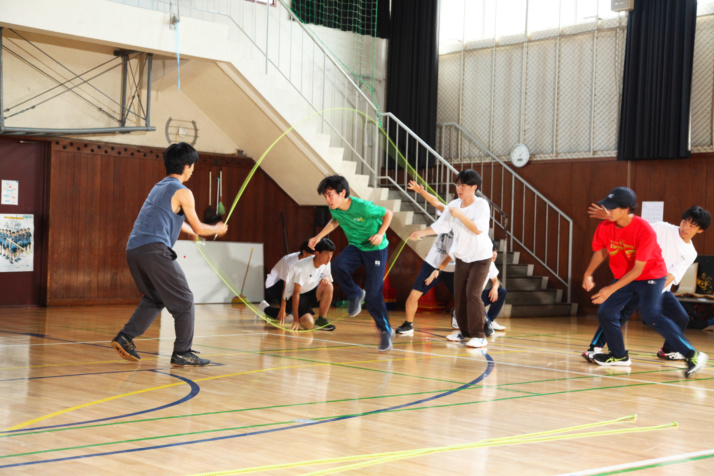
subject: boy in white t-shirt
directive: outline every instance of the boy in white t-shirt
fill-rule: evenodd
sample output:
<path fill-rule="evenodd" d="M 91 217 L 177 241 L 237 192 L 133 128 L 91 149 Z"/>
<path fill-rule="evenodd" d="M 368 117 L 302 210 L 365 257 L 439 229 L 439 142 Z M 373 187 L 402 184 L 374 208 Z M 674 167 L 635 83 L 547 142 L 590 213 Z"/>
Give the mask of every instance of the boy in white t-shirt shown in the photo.
<path fill-rule="evenodd" d="M 662 310 L 664 315 L 671 320 L 684 332 L 689 321 L 689 315 L 671 291 L 672 285 L 678 285 L 684 274 L 697 257 L 697 252 L 692 242 L 692 238 L 707 229 L 711 222 L 711 217 L 708 211 L 698 206 L 692 206 L 683 212 L 681 221 L 679 226 L 664 222 L 657 222 L 651 225 L 655 232 L 658 245 L 661 249 L 667 272 L 662 295 Z M 593 363 L 593 356 L 601 352 L 606 343 L 602 328 L 598 328 L 591 342 L 590 348 L 581 355 L 587 360 Z M 666 341 L 657 353 L 657 357 L 664 360 L 685 360 L 685 356 L 673 350 Z M 622 308 L 620 320 L 621 325 L 627 321 L 638 307 L 639 300 L 636 295 Z M 605 207 L 594 204 L 589 207 L 588 213 L 591 218 L 606 219 L 609 212 Z"/>
<path fill-rule="evenodd" d="M 332 301 L 333 291 L 331 268 L 330 264 L 335 248 L 334 242 L 327 238 L 323 238 L 315 246 L 315 254 L 296 263 L 290 270 L 286 284 L 280 308 L 265 306 L 264 311 L 268 317 L 275 319 L 283 326 L 287 314 L 292 314 L 293 318 L 292 330 L 297 330 L 301 327 L 308 330 L 315 328 L 323 330 L 334 330 L 335 327 L 325 319 Z M 314 320 L 313 306 L 319 306 L 319 319 Z M 262 302 L 261 307 L 268 303 Z"/>
<path fill-rule="evenodd" d="M 454 289 L 455 309 L 459 330 L 446 337 L 451 341 L 467 340 L 466 345 L 475 348 L 487 347 L 485 328 L 486 322 L 484 304 L 481 298 L 481 293 L 487 278 L 492 258 L 492 243 L 488 234 L 490 218 L 490 206 L 486 200 L 475 195 L 482 182 L 481 176 L 474 170 L 467 169 L 460 172 L 455 179 L 458 198 L 447 205 L 443 218 L 432 224 L 431 228 L 437 233 L 442 234 L 454 231 L 454 240 L 448 254 L 455 260 Z M 439 273 L 438 269 L 433 273 Z"/>
<path fill-rule="evenodd" d="M 422 230 L 412 232 L 408 239 L 418 240 L 425 236 L 437 235 L 437 237 L 427 255 L 419 273 L 414 282 L 413 287 L 405 303 L 405 322 L 395 330 L 398 335 L 414 335 L 413 323 L 418 307 L 418 302 L 422 295 L 426 293 L 441 281 L 446 285 L 450 292 L 454 295 L 453 278 L 455 264 L 449 257 L 447 262 L 442 264 L 448 253 L 453 241 L 453 232 L 437 234 L 430 226 Z M 445 206 L 439 199 L 425 190 L 423 186 L 412 180 L 409 183 L 407 188 L 418 193 L 440 212 L 444 210 Z M 442 214 L 439 219 L 445 216 Z"/>
<path fill-rule="evenodd" d="M 291 253 L 282 257 L 275 265 L 267 276 L 265 283 L 266 292 L 265 290 L 266 301 L 271 302 L 279 302 L 284 294 L 286 281 L 290 270 L 297 262 L 313 255 L 314 251 L 308 245 L 307 239 L 300 246 L 298 252 Z"/>

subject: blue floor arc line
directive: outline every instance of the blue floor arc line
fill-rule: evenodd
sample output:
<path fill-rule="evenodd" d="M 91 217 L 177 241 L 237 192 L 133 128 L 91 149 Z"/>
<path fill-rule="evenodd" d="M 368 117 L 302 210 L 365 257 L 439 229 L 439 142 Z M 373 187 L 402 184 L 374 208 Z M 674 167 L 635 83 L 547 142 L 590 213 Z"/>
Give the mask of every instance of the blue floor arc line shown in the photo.
<path fill-rule="evenodd" d="M 439 399 L 448 396 L 477 384 L 489 376 L 495 367 L 495 363 L 489 354 L 485 354 L 488 364 L 484 372 L 475 379 L 465 384 L 443 393 L 422 399 L 395 406 L 356 415 L 350 415 L 291 426 L 258 431 L 197 440 L 123 450 L 85 455 L 51 459 L 4 465 L 0 465 L 0 469 L 48 463 L 67 461 L 102 456 L 106 456 L 158 449 L 169 448 L 209 442 L 225 440 L 242 437 L 251 436 L 313 426 L 328 423 L 345 420 L 392 411 Z"/>
<path fill-rule="evenodd" d="M 132 413 L 109 417 L 87 421 L 77 422 L 57 425 L 29 428 L 25 428 L 3 432 L 5 434 L 9 434 L 22 432 L 24 433 L 34 431 L 69 427 L 100 422 L 120 419 L 153 412 L 181 404 L 195 397 L 200 391 L 200 385 L 187 378 L 165 372 L 154 370 L 149 370 L 154 372 L 167 375 L 184 381 L 190 385 L 190 392 L 185 396 L 178 400 L 164 405 Z"/>

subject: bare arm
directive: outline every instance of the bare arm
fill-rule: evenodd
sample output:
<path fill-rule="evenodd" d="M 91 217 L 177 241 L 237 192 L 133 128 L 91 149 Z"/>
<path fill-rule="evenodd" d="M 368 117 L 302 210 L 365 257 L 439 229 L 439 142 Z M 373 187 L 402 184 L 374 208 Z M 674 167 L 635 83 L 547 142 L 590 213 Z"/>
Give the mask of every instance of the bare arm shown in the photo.
<path fill-rule="evenodd" d="M 457 207 L 453 207 L 448 209 L 452 216 L 459 219 L 465 225 L 468 230 L 477 235 L 479 235 L 485 231 L 479 229 L 475 222 L 471 220 Z"/>
<path fill-rule="evenodd" d="M 594 252 L 590 262 L 584 274 L 582 287 L 587 291 L 592 290 L 595 285 L 592 275 L 597 268 L 606 260 L 608 256 L 606 247 L 601 249 L 601 250 Z"/>
<path fill-rule="evenodd" d="M 195 208 L 195 200 L 192 192 L 188 189 L 179 189 L 174 194 L 171 201 L 172 207 L 176 214 L 182 209 L 187 221 L 182 225 L 182 229 L 191 235 L 206 236 L 211 236 L 215 235 L 222 236 L 226 234 L 228 228 L 226 224 L 220 222 L 214 225 L 209 225 L 201 222 L 197 215 Z M 190 232 L 183 226 L 187 223 L 191 230 Z"/>
<path fill-rule="evenodd" d="M 437 234 L 431 227 L 427 227 L 426 229 L 414 231 L 410 234 L 409 239 L 416 241 L 426 236 L 432 236 Z"/>
<path fill-rule="evenodd" d="M 645 267 L 646 263 L 645 261 L 635 261 L 633 268 L 614 283 L 601 289 L 599 292 L 592 296 L 592 302 L 595 304 L 600 304 L 606 300 L 609 296 L 619 289 L 620 289 L 638 278 L 642 273 Z"/>
<path fill-rule="evenodd" d="M 298 283 L 295 283 L 294 286 L 292 298 L 292 305 L 293 323 L 292 330 L 300 330 L 300 319 L 299 310 L 300 294 L 302 286 Z"/>
<path fill-rule="evenodd" d="M 437 209 L 441 212 L 443 212 L 446 206 L 435 196 L 427 192 L 423 186 L 418 184 L 416 181 L 412 180 L 408 183 L 407 189 L 412 190 L 422 196 L 426 201 Z"/>
<path fill-rule="evenodd" d="M 369 241 L 372 245 L 377 246 L 382 242 L 386 232 L 391 222 L 394 213 L 390 210 L 386 210 L 386 212 L 382 219 L 382 225 L 378 230 L 376 234 L 370 237 Z"/>
<path fill-rule="evenodd" d="M 339 227 L 339 222 L 333 219 L 322 229 L 319 234 L 309 240 L 308 245 L 311 249 L 315 250 L 315 245 L 323 238 L 330 234 L 334 230 Z"/>
<path fill-rule="evenodd" d="M 436 279 L 443 270 L 449 264 L 452 259 L 450 255 L 447 254 L 439 265 L 437 269 L 435 269 L 425 281 L 425 284 L 428 285 L 435 279 Z"/>

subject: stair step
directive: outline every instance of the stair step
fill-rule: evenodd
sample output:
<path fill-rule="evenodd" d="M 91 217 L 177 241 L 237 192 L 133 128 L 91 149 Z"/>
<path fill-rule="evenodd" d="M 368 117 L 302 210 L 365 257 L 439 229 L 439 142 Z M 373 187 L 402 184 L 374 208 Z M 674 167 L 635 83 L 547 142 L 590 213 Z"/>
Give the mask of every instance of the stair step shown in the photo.
<path fill-rule="evenodd" d="M 544 276 L 506 276 L 506 282 L 504 285 L 509 292 L 546 290 L 547 288 L 548 278 Z"/>
<path fill-rule="evenodd" d="M 510 317 L 547 317 L 570 316 L 577 316 L 577 303 L 554 303 L 556 304 L 542 305 L 532 305 L 526 306 L 512 305 Z"/>
<path fill-rule="evenodd" d="M 503 263 L 503 257 L 505 254 L 507 264 L 520 264 L 520 252 L 506 252 L 508 253 L 499 252 L 496 259 L 495 264 L 499 265 Z"/>
<path fill-rule="evenodd" d="M 560 303 L 562 299 L 562 290 L 546 289 L 547 290 L 529 291 L 514 291 L 508 290 L 506 297 L 506 302 L 516 305 L 539 305 Z"/>
<path fill-rule="evenodd" d="M 507 268 L 507 279 L 513 277 L 533 276 L 534 264 L 509 264 Z M 503 275 L 503 269 L 501 265 L 497 264 L 497 267 L 501 276 Z"/>

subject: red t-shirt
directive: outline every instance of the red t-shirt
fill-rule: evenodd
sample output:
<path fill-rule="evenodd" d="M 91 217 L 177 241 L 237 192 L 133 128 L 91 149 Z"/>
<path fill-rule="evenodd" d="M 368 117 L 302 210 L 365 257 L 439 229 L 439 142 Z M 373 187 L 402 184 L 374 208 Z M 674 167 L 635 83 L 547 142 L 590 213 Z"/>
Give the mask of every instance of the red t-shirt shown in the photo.
<path fill-rule="evenodd" d="M 665 263 L 653 229 L 647 221 L 635 215 L 630 223 L 623 228 L 618 228 L 614 222 L 604 220 L 597 227 L 593 240 L 592 246 L 594 253 L 606 247 L 609 254 L 609 265 L 615 279 L 619 279 L 633 268 L 636 261 L 645 261 L 646 265 L 642 273 L 636 280 L 658 279 L 666 276 L 667 272 Z"/>

